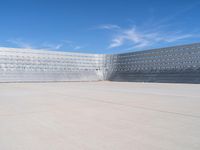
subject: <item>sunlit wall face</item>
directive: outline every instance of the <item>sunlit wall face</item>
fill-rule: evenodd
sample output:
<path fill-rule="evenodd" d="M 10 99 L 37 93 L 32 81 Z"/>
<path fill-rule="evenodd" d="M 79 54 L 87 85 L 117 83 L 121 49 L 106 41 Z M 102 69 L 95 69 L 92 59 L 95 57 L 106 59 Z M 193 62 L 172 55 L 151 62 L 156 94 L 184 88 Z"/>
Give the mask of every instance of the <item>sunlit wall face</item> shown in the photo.
<path fill-rule="evenodd" d="M 102 68 L 103 55 L 86 54 L 72 53 L 67 53 L 59 52 L 32 50 L 21 49 L 5 48 L 0 48 L 0 81 L 4 82 L 15 81 L 92 81 L 101 80 L 102 77 L 100 73 L 99 73 Z"/>

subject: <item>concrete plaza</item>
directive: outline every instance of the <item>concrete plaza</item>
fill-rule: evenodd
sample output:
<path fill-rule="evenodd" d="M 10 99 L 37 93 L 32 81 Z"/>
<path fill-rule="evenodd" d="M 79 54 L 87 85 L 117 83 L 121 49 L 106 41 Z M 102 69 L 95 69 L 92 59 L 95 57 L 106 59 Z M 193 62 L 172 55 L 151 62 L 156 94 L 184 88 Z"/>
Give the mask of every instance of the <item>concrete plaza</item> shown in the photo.
<path fill-rule="evenodd" d="M 0 150 L 200 150 L 200 84 L 173 84 L 151 83 L 136 83 L 114 82 L 59 82 L 55 83 L 0 83 Z"/>

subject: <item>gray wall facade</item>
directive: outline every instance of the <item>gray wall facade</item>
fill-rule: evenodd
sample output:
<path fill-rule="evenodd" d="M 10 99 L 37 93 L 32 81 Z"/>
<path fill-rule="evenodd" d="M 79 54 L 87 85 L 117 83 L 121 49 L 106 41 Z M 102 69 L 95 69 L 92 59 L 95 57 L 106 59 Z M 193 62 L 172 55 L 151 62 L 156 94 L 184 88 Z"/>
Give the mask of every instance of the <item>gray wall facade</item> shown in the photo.
<path fill-rule="evenodd" d="M 114 55 L 110 55 L 111 62 L 109 66 L 113 66 L 108 70 L 112 70 L 108 79 L 112 81 L 121 81 L 132 82 L 130 81 L 139 82 L 163 82 L 186 83 L 200 83 L 200 44 L 192 44 L 190 45 L 176 46 L 172 47 L 156 49 L 137 52 L 127 53 Z"/>
<path fill-rule="evenodd" d="M 104 80 L 128 82 L 163 82 L 186 83 L 200 83 L 200 43 L 187 45 L 178 46 L 135 52 L 109 55 L 93 54 L 87 54 L 63 52 L 59 52 L 40 50 L 21 49 L 9 48 L 0 48 L 0 82 L 37 82 L 60 81 L 100 81 Z"/>

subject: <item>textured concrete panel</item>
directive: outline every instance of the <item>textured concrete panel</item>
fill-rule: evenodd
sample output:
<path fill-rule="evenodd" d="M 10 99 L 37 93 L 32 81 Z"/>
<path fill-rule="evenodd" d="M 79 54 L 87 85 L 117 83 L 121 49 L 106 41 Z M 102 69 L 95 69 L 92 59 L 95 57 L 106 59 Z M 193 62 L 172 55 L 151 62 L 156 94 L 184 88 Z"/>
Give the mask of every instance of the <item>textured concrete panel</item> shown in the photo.
<path fill-rule="evenodd" d="M 200 43 L 187 45 L 178 46 L 135 52 L 109 55 L 91 54 L 72 53 L 66 52 L 58 52 L 39 50 L 20 49 L 8 48 L 0 48 L 0 82 L 36 82 L 59 81 L 100 81 L 104 80 L 117 81 L 125 81 L 129 82 L 133 81 L 146 82 L 166 82 L 189 83 L 200 83 Z"/>
<path fill-rule="evenodd" d="M 200 44 L 192 44 L 188 45 L 179 46 L 149 50 L 137 52 L 127 53 L 114 55 L 110 55 L 110 64 L 108 65 L 108 69 L 110 73 L 107 80 L 118 81 L 125 81 L 129 82 L 133 81 L 144 82 L 166 82 L 189 83 L 200 83 Z"/>
<path fill-rule="evenodd" d="M 20 49 L 8 48 L 0 48 L 0 82 L 36 82 L 59 81 L 96 81 L 103 80 L 103 76 L 101 72 L 102 68 L 103 55 L 89 54 L 74 53 L 64 52 L 59 52 L 39 50 Z"/>

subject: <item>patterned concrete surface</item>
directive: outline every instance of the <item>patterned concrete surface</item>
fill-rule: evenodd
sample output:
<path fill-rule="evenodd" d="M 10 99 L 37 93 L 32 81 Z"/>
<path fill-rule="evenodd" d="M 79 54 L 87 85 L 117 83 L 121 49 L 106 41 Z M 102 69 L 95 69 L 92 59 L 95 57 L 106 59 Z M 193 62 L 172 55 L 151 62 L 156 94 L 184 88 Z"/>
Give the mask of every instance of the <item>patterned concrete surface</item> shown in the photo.
<path fill-rule="evenodd" d="M 171 84 L 139 83 L 95 82 L 67 82 L 63 83 L 4 83 L 0 84 L 0 150 L 134 150 L 200 150 L 200 85 L 188 84 Z"/>

